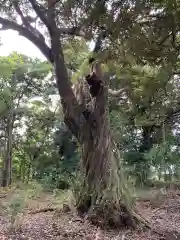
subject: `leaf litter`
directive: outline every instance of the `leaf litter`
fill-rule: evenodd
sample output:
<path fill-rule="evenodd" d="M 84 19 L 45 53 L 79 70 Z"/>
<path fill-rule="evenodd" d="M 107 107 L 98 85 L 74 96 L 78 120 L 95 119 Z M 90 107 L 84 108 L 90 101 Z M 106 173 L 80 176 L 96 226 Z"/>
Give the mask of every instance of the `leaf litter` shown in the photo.
<path fill-rule="evenodd" d="M 10 230 L 8 226 L 8 221 L 9 221 L 5 215 L 0 214 L 0 240 L 72 240 L 70 239 L 78 240 L 147 240 L 180 240 L 180 190 L 174 191 L 168 191 L 161 202 L 158 207 L 152 204 L 151 200 L 139 200 L 137 203 L 137 208 L 140 213 L 148 219 L 153 228 L 158 230 L 161 234 L 158 234 L 151 229 L 144 229 L 140 228 L 132 231 L 119 229 L 119 231 L 111 230 L 102 230 L 93 225 L 85 219 L 80 218 L 75 211 L 66 212 L 58 211 L 49 212 L 37 211 L 37 213 L 24 214 L 16 228 Z"/>

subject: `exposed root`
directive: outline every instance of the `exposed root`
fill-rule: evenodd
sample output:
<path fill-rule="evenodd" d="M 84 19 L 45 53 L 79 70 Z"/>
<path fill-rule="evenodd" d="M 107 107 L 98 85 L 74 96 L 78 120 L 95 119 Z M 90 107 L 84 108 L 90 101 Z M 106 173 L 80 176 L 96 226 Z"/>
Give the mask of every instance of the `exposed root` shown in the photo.
<path fill-rule="evenodd" d="M 144 216 L 140 215 L 135 212 L 133 212 L 133 218 L 136 219 L 136 223 L 137 221 L 140 225 L 141 224 L 142 227 L 150 229 L 151 231 L 161 236 L 164 236 L 163 232 L 159 230 L 154 228 Z"/>
<path fill-rule="evenodd" d="M 162 231 L 155 228 L 150 223 L 148 219 L 134 211 L 135 210 L 129 211 L 122 203 L 121 205 L 117 204 L 119 205 L 105 202 L 107 203 L 105 203 L 101 205 L 95 205 L 90 208 L 86 215 L 86 218 L 93 224 L 102 228 L 113 228 L 117 229 L 122 228 L 127 228 L 134 229 L 140 226 L 143 228 L 147 228 L 149 229 L 156 234 L 161 235 L 159 236 L 164 236 Z"/>
<path fill-rule="evenodd" d="M 133 218 L 131 214 L 124 205 L 114 204 L 116 203 L 113 204 L 109 202 L 106 202 L 102 204 L 92 205 L 88 212 L 86 216 L 89 221 L 98 226 L 104 228 L 128 228 L 134 228 L 136 227 L 136 223 Z"/>
<path fill-rule="evenodd" d="M 61 209 L 53 207 L 39 208 L 41 209 L 34 210 L 27 212 L 30 214 L 35 214 L 44 212 L 48 212 L 59 211 L 66 213 L 71 211 L 70 206 L 67 204 L 63 204 L 62 208 Z"/>
<path fill-rule="evenodd" d="M 57 208 L 49 207 L 45 207 L 47 208 L 43 208 L 34 210 L 28 212 L 28 214 L 36 214 L 46 212 L 50 212 L 57 211 Z"/>

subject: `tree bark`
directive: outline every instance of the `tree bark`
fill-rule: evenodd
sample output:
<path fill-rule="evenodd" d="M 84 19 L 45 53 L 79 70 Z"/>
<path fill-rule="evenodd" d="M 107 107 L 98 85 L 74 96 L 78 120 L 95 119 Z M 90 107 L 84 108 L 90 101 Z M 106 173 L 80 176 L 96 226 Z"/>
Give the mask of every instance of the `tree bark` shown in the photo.
<path fill-rule="evenodd" d="M 82 145 L 82 161 L 84 173 L 84 184 L 77 199 L 77 208 L 79 213 L 87 213 L 91 221 L 97 224 L 100 222 L 104 224 L 111 225 L 114 227 L 123 227 L 121 226 L 135 227 L 135 222 L 133 216 L 131 198 L 124 179 L 121 159 L 119 155 L 111 133 L 110 126 L 108 102 L 108 86 L 104 79 L 103 81 L 103 88 L 96 98 L 92 98 L 89 93 L 88 97 L 87 85 L 84 81 L 85 88 L 79 86 L 82 92 L 78 92 L 78 94 L 87 95 L 85 97 L 78 97 L 78 99 L 85 99 L 84 107 L 92 113 L 86 123 L 88 125 L 85 129 L 86 133 L 82 133 L 86 138 Z M 83 91 L 86 87 L 86 94 Z"/>
<path fill-rule="evenodd" d="M 10 111 L 7 121 L 7 140 L 5 156 L 4 161 L 4 167 L 2 177 L 2 187 L 5 187 L 10 185 L 12 181 L 12 136 L 13 126 L 12 115 Z"/>
<path fill-rule="evenodd" d="M 148 162 L 145 158 L 144 154 L 147 152 L 149 152 L 153 145 L 152 138 L 152 136 L 151 136 L 153 132 L 153 126 L 143 126 L 142 129 L 142 142 L 140 148 L 139 146 L 139 151 L 141 155 L 139 163 L 138 162 L 136 166 L 137 168 L 137 177 L 136 184 L 139 185 L 139 184 L 143 186 L 146 182 L 148 178 L 150 171 L 150 166 Z"/>
<path fill-rule="evenodd" d="M 142 129 L 142 144 L 139 149 L 140 152 L 143 153 L 150 150 L 152 147 L 152 137 L 151 135 L 153 131 L 153 126 L 143 126 Z"/>

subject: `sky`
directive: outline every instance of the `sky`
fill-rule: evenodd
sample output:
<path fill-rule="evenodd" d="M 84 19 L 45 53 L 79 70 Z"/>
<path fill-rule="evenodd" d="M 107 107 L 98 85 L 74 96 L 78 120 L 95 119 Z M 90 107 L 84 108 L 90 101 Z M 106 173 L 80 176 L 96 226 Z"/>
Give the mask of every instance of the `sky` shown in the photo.
<path fill-rule="evenodd" d="M 0 45 L 0 56 L 6 56 L 15 51 L 19 53 L 23 53 L 23 54 L 33 58 L 38 58 L 44 60 L 45 60 L 45 58 L 43 54 L 41 52 L 35 45 L 25 38 L 21 36 L 16 32 L 12 30 L 7 30 L 5 31 L 0 31 L 0 41 L 2 45 Z M 94 42 L 92 41 L 89 46 L 91 50 L 92 49 L 94 48 Z"/>
<path fill-rule="evenodd" d="M 0 45 L 0 56 L 7 56 L 14 51 L 18 52 L 33 58 L 38 58 L 42 60 L 46 60 L 46 59 L 39 49 L 32 43 L 30 41 L 23 37 L 17 34 L 19 33 L 16 32 L 11 30 L 8 30 L 4 31 L 0 31 L 0 41 L 2 45 Z M 59 95 L 55 96 L 53 96 L 51 97 L 52 101 L 52 107 L 51 105 L 52 110 L 55 109 L 57 104 L 59 100 Z M 34 100 L 38 100 L 39 98 L 40 97 L 36 97 L 32 99 Z"/>
<path fill-rule="evenodd" d="M 16 51 L 25 55 L 27 55 L 30 57 L 35 57 L 40 59 L 45 60 L 45 58 L 38 48 L 28 40 L 21 36 L 16 32 L 11 30 L 6 30 L 8 31 L 0 31 L 0 41 L 2 45 L 0 45 L 0 56 L 6 56 L 10 54 L 11 52 Z"/>

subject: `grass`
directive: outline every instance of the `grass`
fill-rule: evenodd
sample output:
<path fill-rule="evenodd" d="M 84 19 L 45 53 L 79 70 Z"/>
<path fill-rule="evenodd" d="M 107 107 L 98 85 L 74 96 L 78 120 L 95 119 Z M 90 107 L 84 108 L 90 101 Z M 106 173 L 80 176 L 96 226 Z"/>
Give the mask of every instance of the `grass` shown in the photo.
<path fill-rule="evenodd" d="M 38 209 L 48 208 L 53 207 L 57 208 L 61 208 L 63 203 L 71 205 L 74 203 L 72 191 L 68 190 L 68 191 L 53 190 L 53 192 L 48 192 L 44 191 L 42 186 L 36 182 L 33 182 L 29 184 L 19 184 L 14 185 L 10 188 L 0 188 L 0 214 L 6 216 L 9 220 L 9 228 L 14 230 L 20 229 L 22 219 L 24 214 L 27 214 L 28 212 L 35 211 Z"/>

